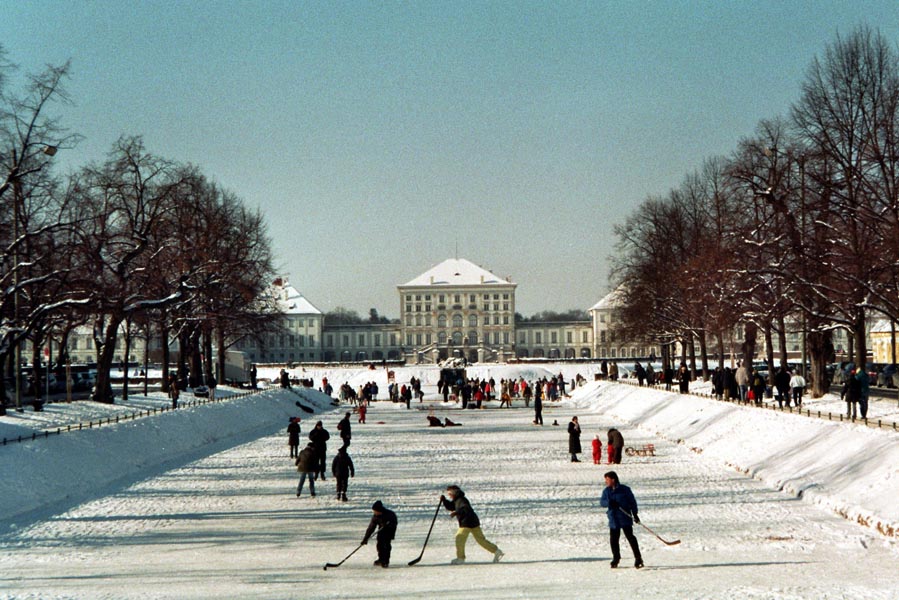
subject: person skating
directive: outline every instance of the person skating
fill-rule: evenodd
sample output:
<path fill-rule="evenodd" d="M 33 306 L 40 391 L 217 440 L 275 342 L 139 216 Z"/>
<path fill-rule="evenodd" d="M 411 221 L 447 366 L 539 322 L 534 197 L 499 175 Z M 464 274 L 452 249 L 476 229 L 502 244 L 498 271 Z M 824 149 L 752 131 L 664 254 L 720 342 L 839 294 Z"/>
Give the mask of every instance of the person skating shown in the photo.
<path fill-rule="evenodd" d="M 372 564 L 386 569 L 389 565 L 392 547 L 391 543 L 395 536 L 397 525 L 397 518 L 394 512 L 384 507 L 381 501 L 377 500 L 372 506 L 373 515 L 362 541 L 360 545 L 366 545 L 377 527 L 376 547 L 379 558 Z"/>
<path fill-rule="evenodd" d="M 505 554 L 496 545 L 486 539 L 481 529 L 479 518 L 472 508 L 463 491 L 456 485 L 451 485 L 446 488 L 446 492 L 449 498 L 442 494 L 440 499 L 446 509 L 451 511 L 451 516 L 457 517 L 459 528 L 455 536 L 456 558 L 450 562 L 455 565 L 464 564 L 466 559 L 465 547 L 469 534 L 473 535 L 478 544 L 493 555 L 493 562 L 499 562 Z"/>
<path fill-rule="evenodd" d="M 299 423 L 300 423 L 300 418 L 296 417 L 291 418 L 287 428 L 288 438 L 288 444 L 290 448 L 290 458 L 296 458 L 299 452 L 298 448 L 299 446 L 299 438 L 301 430 Z"/>
<path fill-rule="evenodd" d="M 607 510 L 610 532 L 610 543 L 612 554 L 611 568 L 617 568 L 621 560 L 619 542 L 622 530 L 631 547 L 635 561 L 635 568 L 639 569 L 644 566 L 642 557 L 637 540 L 633 532 L 633 522 L 640 523 L 637 504 L 630 487 L 620 484 L 616 471 L 609 471 L 604 476 L 605 484 L 599 504 Z"/>
<path fill-rule="evenodd" d="M 571 455 L 571 462 L 580 462 L 576 455 L 582 452 L 580 438 L 581 430 L 578 421 L 578 417 L 574 416 L 568 426 L 569 444 L 569 452 Z"/>
<path fill-rule="evenodd" d="M 306 448 L 301 451 L 296 458 L 295 463 L 300 474 L 300 477 L 296 493 L 297 497 L 301 496 L 303 486 L 308 476 L 309 482 L 310 495 L 315 497 L 314 482 L 314 474 L 318 463 L 316 450 L 313 442 L 309 442 Z"/>
<path fill-rule="evenodd" d="M 347 495 L 348 483 L 348 479 L 354 476 L 354 465 L 350 456 L 348 455 L 346 447 L 341 447 L 332 462 L 332 474 L 336 481 L 337 500 L 348 501 Z"/>

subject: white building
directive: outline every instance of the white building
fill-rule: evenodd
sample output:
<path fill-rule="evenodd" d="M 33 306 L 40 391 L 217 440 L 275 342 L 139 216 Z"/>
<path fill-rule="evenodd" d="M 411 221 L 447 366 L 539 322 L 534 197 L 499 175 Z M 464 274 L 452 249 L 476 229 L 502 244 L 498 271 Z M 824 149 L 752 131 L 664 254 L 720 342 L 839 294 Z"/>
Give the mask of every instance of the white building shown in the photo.
<path fill-rule="evenodd" d="M 515 331 L 514 317 L 516 284 L 464 259 L 447 259 L 408 282 L 397 287 L 400 298 L 400 318 L 403 334 L 403 347 L 407 362 L 434 362 L 450 357 L 463 357 L 472 362 L 501 362 L 514 357 Z"/>

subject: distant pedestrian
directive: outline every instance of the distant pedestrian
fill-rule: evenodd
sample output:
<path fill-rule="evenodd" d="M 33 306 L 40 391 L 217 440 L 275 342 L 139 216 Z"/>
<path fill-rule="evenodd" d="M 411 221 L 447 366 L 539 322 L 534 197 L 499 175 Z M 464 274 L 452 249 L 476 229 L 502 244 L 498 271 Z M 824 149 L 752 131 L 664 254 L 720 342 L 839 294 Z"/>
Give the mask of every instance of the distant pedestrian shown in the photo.
<path fill-rule="evenodd" d="M 602 443 L 597 433 L 592 441 L 592 452 L 593 460 L 594 464 L 601 464 Z"/>
<path fill-rule="evenodd" d="M 534 401 L 535 417 L 533 423 L 541 426 L 544 424 L 543 420 L 542 411 L 543 405 L 541 396 L 540 391 L 540 387 L 539 381 L 535 389 L 537 393 L 536 393 L 534 397 Z"/>
<path fill-rule="evenodd" d="M 315 475 L 325 481 L 326 457 L 327 442 L 330 438 L 329 432 L 323 427 L 323 423 L 319 420 L 309 434 L 309 438 L 314 444 L 317 460 L 317 464 L 313 472 Z"/>
<path fill-rule="evenodd" d="M 310 495 L 315 497 L 314 480 L 314 474 L 317 468 L 317 456 L 314 442 L 309 442 L 306 448 L 300 451 L 295 461 L 295 463 L 300 474 L 299 482 L 297 487 L 296 496 L 300 498 L 305 481 L 308 477 L 309 483 Z"/>
<path fill-rule="evenodd" d="M 633 532 L 633 523 L 640 523 L 637 504 L 630 487 L 620 484 L 617 474 L 613 471 L 609 471 L 604 475 L 605 484 L 600 501 L 600 505 L 607 509 L 610 533 L 610 543 L 612 554 L 611 568 L 617 568 L 621 559 L 619 543 L 622 530 L 631 547 L 635 561 L 635 568 L 639 569 L 644 566 L 638 542 Z"/>
<path fill-rule="evenodd" d="M 574 416 L 568 426 L 569 444 L 569 452 L 571 455 L 571 462 L 580 462 L 577 456 L 582 450 L 580 440 L 581 431 L 577 416 Z"/>
<path fill-rule="evenodd" d="M 790 378 L 790 386 L 792 393 L 793 402 L 796 407 L 800 407 L 804 389 L 806 385 L 806 381 L 798 371 Z"/>
<path fill-rule="evenodd" d="M 173 410 L 178 408 L 178 401 L 180 393 L 177 376 L 173 372 L 169 379 L 169 391 L 172 402 L 172 408 Z"/>
<path fill-rule="evenodd" d="M 463 491 L 456 485 L 451 485 L 446 488 L 446 493 L 449 497 L 441 495 L 440 499 L 446 509 L 451 511 L 451 516 L 457 517 L 459 528 L 455 536 L 456 558 L 450 562 L 454 565 L 464 564 L 466 559 L 465 546 L 470 533 L 479 545 L 493 555 L 493 562 L 499 562 L 505 554 L 495 545 L 486 539 L 481 529 L 479 518 L 472 508 Z"/>
<path fill-rule="evenodd" d="M 862 419 L 866 419 L 867 417 L 868 404 L 870 391 L 870 378 L 865 368 L 859 368 L 856 374 L 856 378 L 859 383 L 859 392 L 858 396 L 859 412 Z"/>
<path fill-rule="evenodd" d="M 776 392 L 776 399 L 779 408 L 782 408 L 784 401 L 786 405 L 789 409 L 791 400 L 790 385 L 791 377 L 785 366 L 781 366 L 778 370 L 774 377 L 774 385 Z"/>
<path fill-rule="evenodd" d="M 616 428 L 611 428 L 608 432 L 607 441 L 608 443 L 610 456 L 614 464 L 620 464 L 622 457 L 624 445 L 623 435 Z"/>
<path fill-rule="evenodd" d="M 250 374 L 251 389 L 257 389 L 257 368 L 255 363 L 251 365 Z"/>
<path fill-rule="evenodd" d="M 379 499 L 372 506 L 373 515 L 362 541 L 360 545 L 366 545 L 377 527 L 376 547 L 379 558 L 372 564 L 384 568 L 388 568 L 392 549 L 392 541 L 395 536 L 397 525 L 397 518 L 395 513 L 385 507 Z"/>
<path fill-rule="evenodd" d="M 347 448 L 351 442 L 351 427 L 350 420 L 351 412 L 347 411 L 344 418 L 338 423 L 337 428 L 340 433 L 339 434 L 343 442 L 343 448 Z"/>
<path fill-rule="evenodd" d="M 363 402 L 359 405 L 358 410 L 358 422 L 365 425 L 365 421 L 367 409 L 366 403 Z"/>
<path fill-rule="evenodd" d="M 288 438 L 288 443 L 290 450 L 290 458 L 296 458 L 298 454 L 299 438 L 301 430 L 300 423 L 300 418 L 295 417 L 291 418 L 287 428 Z"/>
<path fill-rule="evenodd" d="M 339 449 L 332 462 L 332 474 L 336 481 L 336 486 L 337 500 L 347 502 L 348 479 L 354 476 L 354 464 L 347 452 L 347 448 L 344 446 Z"/>

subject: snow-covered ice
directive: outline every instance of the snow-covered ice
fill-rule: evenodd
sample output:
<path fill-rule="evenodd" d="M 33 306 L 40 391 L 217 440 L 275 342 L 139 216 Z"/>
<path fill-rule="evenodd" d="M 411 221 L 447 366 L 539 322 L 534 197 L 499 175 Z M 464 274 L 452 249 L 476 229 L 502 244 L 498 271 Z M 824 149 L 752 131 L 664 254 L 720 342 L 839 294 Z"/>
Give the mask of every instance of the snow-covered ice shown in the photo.
<path fill-rule="evenodd" d="M 563 401 L 545 405 L 543 428 L 532 425 L 533 412 L 517 399 L 514 409 L 460 410 L 437 399 L 435 368 L 396 368 L 398 382 L 420 376 L 427 396 L 423 404 L 374 403 L 364 425 L 353 422 L 351 453 L 357 467 L 346 504 L 335 501 L 333 478 L 316 485 L 317 497 L 295 497 L 296 473 L 286 445 L 287 417 L 302 416 L 303 437 L 319 417 L 332 434 L 328 460 L 338 444 L 336 425 L 347 407 L 336 408 L 314 390 L 301 390 L 307 402 L 323 412 L 318 417 L 298 410 L 296 394 L 274 388 L 251 396 L 1 447 L 5 468 L 0 480 L 0 598 L 590 598 L 609 595 L 633 598 L 899 598 L 899 433 L 593 380 Z M 589 456 L 590 439 L 614 426 L 623 432 L 627 446 L 656 445 L 655 457 L 626 457 L 615 469 L 636 494 L 643 523 L 666 539 L 681 538 L 682 544 L 668 547 L 637 525 L 646 568 L 636 571 L 626 542 L 622 544 L 622 568 L 611 571 L 606 516 L 597 503 L 607 465 L 595 466 Z M 405 563 L 418 556 L 442 491 L 450 482 L 461 485 L 481 518 L 485 534 L 506 552 L 500 565 L 469 539 L 467 565 L 451 566 L 455 521 L 442 509 L 421 562 L 412 568 Z M 336 569 L 322 570 L 324 563 L 340 561 L 359 544 L 377 498 L 398 513 L 399 526 L 390 569 L 373 568 L 374 541 Z M 45 413 L 0 417 L 0 437 L 27 430 L 39 416 L 41 429 L 79 420 L 79 411 L 102 410 L 81 402 L 48 406 Z M 532 379 L 562 370 L 569 381 L 577 371 L 592 380 L 592 366 L 497 365 L 469 369 L 473 375 Z M 326 375 L 335 386 L 377 380 L 386 396 L 385 371 L 319 369 L 301 373 L 317 382 Z M 579 416 L 585 453 L 581 463 L 569 463 L 566 426 L 573 414 Z M 429 408 L 464 425 L 456 428 L 427 428 L 425 417 Z M 132 399 L 142 405 L 167 403 L 158 396 Z"/>

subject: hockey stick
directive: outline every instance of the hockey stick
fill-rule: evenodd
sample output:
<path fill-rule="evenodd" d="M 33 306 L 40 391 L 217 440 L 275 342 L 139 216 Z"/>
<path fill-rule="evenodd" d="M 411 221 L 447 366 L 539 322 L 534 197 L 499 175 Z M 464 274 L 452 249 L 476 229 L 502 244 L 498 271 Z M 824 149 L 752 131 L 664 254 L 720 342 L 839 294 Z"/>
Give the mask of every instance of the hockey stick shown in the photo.
<path fill-rule="evenodd" d="M 324 570 L 326 570 L 330 567 L 334 568 L 338 567 L 344 563 L 348 559 L 364 545 L 362 543 L 356 548 L 348 555 L 344 559 L 337 563 L 328 563 L 324 566 Z"/>
<path fill-rule="evenodd" d="M 639 522 L 640 525 L 659 540 L 665 544 L 671 546 L 676 545 L 681 543 L 681 540 L 677 539 L 678 540 L 669 541 L 665 540 L 648 527 L 641 522 Z M 622 508 L 618 507 L 622 512 L 632 519 L 634 519 L 632 515 Z"/>
<path fill-rule="evenodd" d="M 413 566 L 421 561 L 431 533 L 442 505 L 442 501 L 438 501 L 438 505 L 433 518 L 426 537 L 422 550 L 419 556 L 408 563 L 408 566 Z"/>

